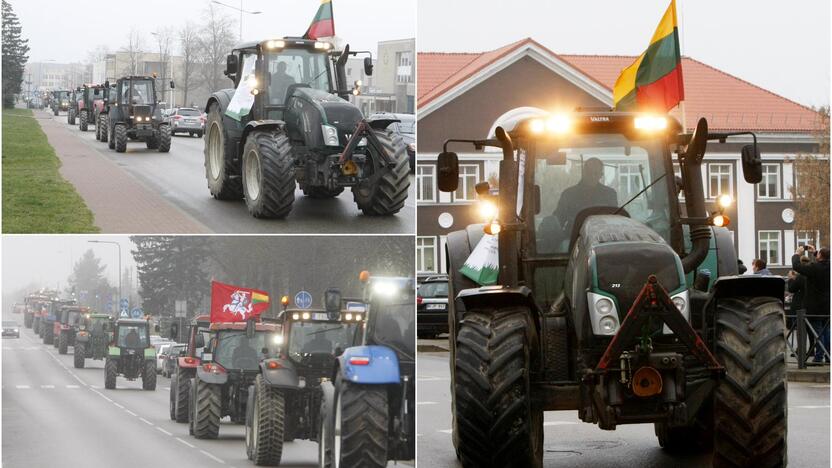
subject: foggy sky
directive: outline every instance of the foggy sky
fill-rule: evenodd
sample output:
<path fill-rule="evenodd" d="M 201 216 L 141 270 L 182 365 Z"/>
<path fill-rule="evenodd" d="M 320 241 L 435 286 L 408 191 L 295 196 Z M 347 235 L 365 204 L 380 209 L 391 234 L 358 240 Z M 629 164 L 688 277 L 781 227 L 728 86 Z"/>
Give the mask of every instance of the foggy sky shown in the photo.
<path fill-rule="evenodd" d="M 805 105 L 829 105 L 830 87 L 830 0 L 804 0 L 797 2 L 778 0 L 676 0 L 682 53 Z M 417 48 L 421 51 L 463 52 L 492 50 L 530 36 L 556 53 L 638 55 L 645 50 L 670 0 L 582 0 L 578 1 L 490 0 L 418 0 Z"/>
<path fill-rule="evenodd" d="M 145 35 L 143 41 L 147 52 L 158 51 L 158 45 L 150 32 L 167 25 L 178 31 L 188 20 L 200 26 L 202 12 L 210 2 L 206 0 L 151 0 L 131 1 L 119 0 L 108 2 L 88 0 L 8 0 L 21 21 L 24 38 L 29 38 L 30 62 L 53 60 L 61 63 L 86 60 L 86 53 L 99 45 L 108 45 L 111 51 L 116 51 L 126 44 L 129 31 L 133 26 Z M 375 54 L 377 41 L 410 38 L 415 36 L 415 0 L 333 0 L 333 8 L 336 34 L 351 46 L 351 50 L 370 50 Z M 262 11 L 260 15 L 243 15 L 243 41 L 259 40 L 277 37 L 303 35 L 317 11 L 320 2 L 316 0 L 243 0 L 243 9 L 250 11 Z M 235 41 L 239 36 L 239 12 L 220 5 L 214 5 L 218 11 L 234 20 Z M 219 0 L 223 3 L 239 7 L 241 0 Z"/>

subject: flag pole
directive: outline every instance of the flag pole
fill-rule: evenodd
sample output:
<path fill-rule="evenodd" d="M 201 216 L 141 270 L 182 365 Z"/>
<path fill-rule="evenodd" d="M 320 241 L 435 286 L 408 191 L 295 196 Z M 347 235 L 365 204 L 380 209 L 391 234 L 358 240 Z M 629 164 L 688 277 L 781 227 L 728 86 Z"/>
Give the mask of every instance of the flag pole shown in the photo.
<path fill-rule="evenodd" d="M 682 17 L 680 32 L 680 66 L 684 56 L 681 52 L 681 50 L 684 46 L 685 40 L 686 30 L 684 26 L 684 15 L 681 6 L 677 9 L 680 10 L 679 16 L 683 16 Z M 687 131 L 686 118 L 686 110 L 685 103 L 686 99 L 682 99 L 680 103 L 680 109 L 682 116 L 682 123 L 683 131 L 686 132 Z M 677 6 L 682 4 L 682 0 L 678 0 Z M 684 94 L 684 80 L 682 86 L 683 87 L 682 91 Z"/>

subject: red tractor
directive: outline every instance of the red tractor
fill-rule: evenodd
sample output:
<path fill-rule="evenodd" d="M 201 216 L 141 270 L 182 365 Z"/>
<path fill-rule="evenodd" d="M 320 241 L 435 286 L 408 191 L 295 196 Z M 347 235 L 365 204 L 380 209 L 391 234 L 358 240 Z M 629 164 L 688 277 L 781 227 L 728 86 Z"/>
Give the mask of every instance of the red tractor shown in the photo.
<path fill-rule="evenodd" d="M 104 102 L 104 93 L 105 89 L 104 85 L 89 85 L 85 84 L 80 92 L 78 102 L 78 107 L 79 127 L 81 131 L 87 131 L 89 124 L 95 125 L 98 120 L 99 113 L 103 110 Z"/>
<path fill-rule="evenodd" d="M 210 315 L 201 315 L 193 318 L 190 325 L 188 344 L 184 354 L 180 356 L 170 356 L 170 359 L 175 359 L 174 371 L 171 376 L 170 393 L 170 419 L 183 423 L 188 422 L 189 407 L 188 402 L 191 379 L 195 377 L 197 368 L 201 365 L 201 351 L 205 344 L 206 337 L 209 333 Z M 179 336 L 177 331 L 171 333 L 171 337 Z"/>

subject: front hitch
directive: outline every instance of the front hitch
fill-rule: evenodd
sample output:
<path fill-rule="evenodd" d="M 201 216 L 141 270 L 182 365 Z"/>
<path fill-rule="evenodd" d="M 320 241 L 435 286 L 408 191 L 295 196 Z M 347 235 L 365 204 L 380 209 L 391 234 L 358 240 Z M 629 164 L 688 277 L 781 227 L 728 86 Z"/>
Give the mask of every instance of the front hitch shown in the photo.
<path fill-rule="evenodd" d="M 338 162 L 342 169 L 342 174 L 349 176 L 354 176 L 357 172 L 357 167 L 352 160 L 353 153 L 359 142 L 366 137 L 368 145 L 374 147 L 381 156 L 382 162 L 386 165 L 392 164 L 391 158 L 384 146 L 378 139 L 374 133 L 370 124 L 366 119 L 362 119 L 358 123 L 354 132 L 349 139 L 344 149 L 339 158 Z"/>

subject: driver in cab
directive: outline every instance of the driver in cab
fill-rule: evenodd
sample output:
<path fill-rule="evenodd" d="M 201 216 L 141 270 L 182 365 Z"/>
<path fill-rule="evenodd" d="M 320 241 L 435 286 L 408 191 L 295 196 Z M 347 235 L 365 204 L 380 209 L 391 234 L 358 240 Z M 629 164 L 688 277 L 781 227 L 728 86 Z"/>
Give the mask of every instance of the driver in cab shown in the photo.
<path fill-rule="evenodd" d="M 285 100 L 287 91 L 290 85 L 296 84 L 296 82 L 292 75 L 287 73 L 287 62 L 277 62 L 276 71 L 271 75 L 270 90 L 270 96 L 273 103 L 278 103 L 282 104 Z"/>
<path fill-rule="evenodd" d="M 321 353 L 332 353 L 332 342 L 324 337 L 322 333 L 316 333 L 313 339 L 308 342 L 304 344 L 302 352 L 306 354 Z"/>
<path fill-rule="evenodd" d="M 234 350 L 232 354 L 232 361 L 237 368 L 243 367 L 243 364 L 247 361 L 253 360 L 255 363 L 259 362 L 257 353 L 250 343 L 250 341 L 247 337 L 243 336 L 238 346 Z"/>

